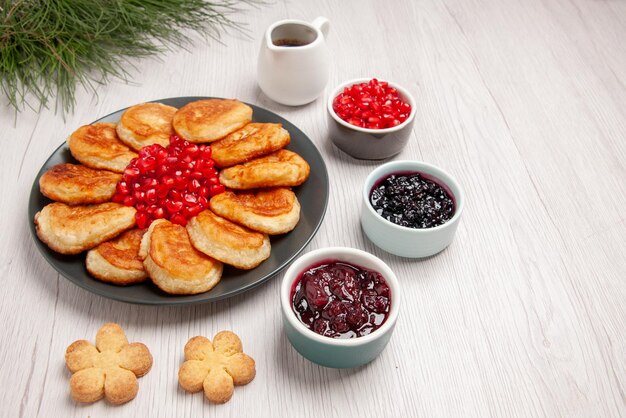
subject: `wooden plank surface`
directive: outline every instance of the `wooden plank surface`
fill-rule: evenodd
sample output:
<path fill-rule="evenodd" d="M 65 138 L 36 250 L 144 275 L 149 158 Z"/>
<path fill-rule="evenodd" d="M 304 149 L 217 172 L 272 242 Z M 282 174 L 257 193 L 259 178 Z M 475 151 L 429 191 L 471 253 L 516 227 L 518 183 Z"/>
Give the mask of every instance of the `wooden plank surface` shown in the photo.
<path fill-rule="evenodd" d="M 248 24 L 250 38 L 234 33 L 224 38 L 224 44 L 196 42 L 188 51 L 171 51 L 159 60 L 135 61 L 134 84 L 115 82 L 99 87 L 97 95 L 80 90 L 75 112 L 65 118 L 51 110 L 26 110 L 15 115 L 2 97 L 0 120 L 0 182 L 4 187 L 0 203 L 0 272 L 2 276 L 0 320 L 6 330 L 0 344 L 0 378 L 6 386 L 0 395 L 0 417 L 149 416 L 316 416 L 339 417 L 376 416 L 545 416 L 626 417 L 626 54 L 626 2 L 618 0 L 430 0 L 385 2 L 346 0 L 309 2 L 279 2 L 243 12 L 237 17 Z M 76 128 L 119 109 L 143 101 L 190 95 L 234 97 L 272 110 L 299 126 L 317 145 L 327 165 L 332 184 L 325 223 L 305 251 L 337 244 L 364 249 L 384 259 L 400 278 L 406 299 L 391 343 L 377 360 L 357 370 L 335 370 L 318 367 L 296 354 L 282 332 L 278 295 L 282 274 L 253 291 L 213 304 L 176 307 L 137 306 L 108 300 L 84 291 L 57 274 L 38 253 L 28 230 L 27 200 L 34 177 L 51 152 Z M 396 159 L 419 159 L 441 166 L 460 180 L 467 194 L 467 205 L 454 243 L 440 255 L 424 260 L 402 259 L 379 250 L 361 233 L 359 192 L 366 175 L 380 163 L 354 160 L 332 146 L 327 135 L 325 100 L 333 86 L 351 78 L 370 76 L 396 81 L 409 89 L 417 99 L 417 118 L 411 142 Z M 331 19 L 329 45 L 332 59 L 331 78 L 324 96 L 306 106 L 292 108 L 273 103 L 257 87 L 255 73 L 260 37 L 271 22 L 288 17 L 311 21 L 320 14 Z M 120 322 L 131 340 L 144 342 L 154 354 L 154 368 L 141 380 L 137 398 L 117 408 L 103 401 L 81 406 L 70 400 L 64 350 L 74 339 L 93 339 L 98 328 L 107 321 Z M 257 360 L 257 377 L 250 385 L 236 388 L 232 401 L 218 407 L 180 389 L 176 381 L 185 342 L 194 335 L 211 335 L 228 328 L 242 336 L 245 351 Z"/>

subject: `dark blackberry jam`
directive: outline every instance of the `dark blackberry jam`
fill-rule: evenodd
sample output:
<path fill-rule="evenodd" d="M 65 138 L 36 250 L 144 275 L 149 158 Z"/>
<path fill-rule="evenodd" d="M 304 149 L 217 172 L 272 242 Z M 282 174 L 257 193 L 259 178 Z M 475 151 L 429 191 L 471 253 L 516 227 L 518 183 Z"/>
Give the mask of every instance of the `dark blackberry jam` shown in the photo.
<path fill-rule="evenodd" d="M 455 206 L 451 193 L 424 174 L 416 172 L 408 173 L 394 173 L 385 178 L 378 181 L 374 186 L 370 194 L 370 202 L 377 213 L 385 219 L 398 225 L 411 228 L 432 228 L 443 224 L 454 216 Z"/>
<path fill-rule="evenodd" d="M 386 281 L 380 273 L 337 261 L 325 261 L 308 268 L 295 282 L 291 291 L 292 308 L 299 320 L 306 326 L 318 334 L 334 338 L 354 338 L 367 335 L 380 327 L 387 319 L 391 305 L 391 293 Z"/>

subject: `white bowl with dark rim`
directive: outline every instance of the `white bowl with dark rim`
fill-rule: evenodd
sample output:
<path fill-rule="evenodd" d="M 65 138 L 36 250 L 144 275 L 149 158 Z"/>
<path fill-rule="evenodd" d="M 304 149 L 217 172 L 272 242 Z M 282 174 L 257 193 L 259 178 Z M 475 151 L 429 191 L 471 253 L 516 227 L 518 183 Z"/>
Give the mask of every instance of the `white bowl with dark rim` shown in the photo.
<path fill-rule="evenodd" d="M 371 129 L 355 126 L 340 118 L 333 109 L 333 102 L 336 97 L 343 92 L 344 88 L 357 84 L 369 82 L 372 78 L 358 78 L 343 83 L 336 87 L 329 97 L 327 105 L 329 136 L 334 144 L 341 150 L 355 158 L 359 159 L 376 160 L 385 159 L 397 154 L 405 147 L 411 136 L 416 113 L 416 104 L 415 100 L 408 90 L 396 83 L 387 80 L 389 86 L 396 89 L 400 98 L 411 106 L 410 114 L 405 121 L 394 127 L 382 129 Z"/>
<path fill-rule="evenodd" d="M 303 255 L 294 261 L 285 273 L 281 286 L 280 295 L 284 332 L 292 345 L 302 356 L 315 363 L 326 367 L 337 368 L 351 368 L 361 366 L 374 360 L 384 349 L 391 337 L 397 320 L 401 301 L 400 287 L 396 276 L 386 263 L 373 255 L 361 250 L 345 247 L 331 247 L 311 251 Z M 390 290 L 390 307 L 388 315 L 385 321 L 368 335 L 352 338 L 340 339 L 318 334 L 302 323 L 297 316 L 292 306 L 292 289 L 305 271 L 326 261 L 337 261 L 378 272 L 383 276 Z"/>
<path fill-rule="evenodd" d="M 440 252 L 450 245 L 453 239 L 465 205 L 464 191 L 454 177 L 437 166 L 423 162 L 403 160 L 400 161 L 392 161 L 379 166 L 368 175 L 363 186 L 362 193 L 361 226 L 366 235 L 375 245 L 388 252 L 402 257 L 419 258 L 431 256 Z M 384 218 L 376 212 L 370 201 L 370 195 L 375 185 L 388 176 L 395 173 L 404 173 L 415 172 L 425 175 L 424 177 L 438 184 L 451 196 L 454 203 L 454 213 L 451 219 L 441 225 L 430 228 L 412 228 L 398 225 Z"/>

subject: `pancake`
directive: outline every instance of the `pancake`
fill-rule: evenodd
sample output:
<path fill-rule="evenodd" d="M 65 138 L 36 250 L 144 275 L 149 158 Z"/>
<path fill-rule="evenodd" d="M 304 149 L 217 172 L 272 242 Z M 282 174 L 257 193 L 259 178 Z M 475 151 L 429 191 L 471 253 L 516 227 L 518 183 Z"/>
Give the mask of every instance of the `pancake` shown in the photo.
<path fill-rule="evenodd" d="M 132 207 L 125 206 L 117 203 L 104 203 L 86 206 L 69 206 L 63 203 L 55 202 L 44 207 L 41 211 L 36 213 L 34 220 L 38 237 L 53 250 L 65 254 L 76 254 L 91 248 L 114 237 L 135 225 L 135 216 L 136 210 Z"/>
<path fill-rule="evenodd" d="M 195 294 L 205 292 L 217 285 L 221 278 L 223 267 L 222 263 L 196 250 L 192 245 L 185 227 L 161 219 L 153 222 L 144 236 L 141 243 L 140 256 L 144 258 L 143 262 L 145 268 L 153 282 L 162 290 L 171 294 Z"/>
<path fill-rule="evenodd" d="M 209 210 L 205 210 L 191 219 L 187 225 L 187 230 L 195 248 L 204 253 L 225 263 L 241 269 L 252 269 L 269 257 L 271 249 L 269 238 L 266 234 L 259 233 L 220 217 Z"/>
<path fill-rule="evenodd" d="M 243 164 L 230 167 L 222 170 L 219 175 L 219 179 L 220 183 L 227 187 L 234 189 L 248 189 L 283 186 L 288 187 L 300 185 L 308 178 L 310 172 L 310 168 L 307 162 L 297 154 L 288 150 L 282 149 L 267 156 L 255 159 Z"/>
<path fill-rule="evenodd" d="M 118 285 L 127 285 L 142 282 L 146 280 L 148 276 L 144 268 L 142 260 L 139 256 L 139 250 L 142 238 L 145 232 L 143 229 L 133 229 L 123 233 L 110 241 L 104 242 L 96 247 L 88 251 L 86 258 L 86 267 L 89 273 L 94 277 L 102 281 Z"/>
<path fill-rule="evenodd" d="M 104 169 L 120 173 L 122 173 L 132 159 L 139 156 L 119 140 L 116 131 L 116 125 L 112 123 L 98 123 L 91 125 L 86 125 L 78 128 L 67 140 L 72 156 L 86 166 L 97 169 Z"/>
<path fill-rule="evenodd" d="M 227 167 L 247 162 L 252 159 L 266 155 L 278 150 L 289 144 L 290 138 L 289 132 L 282 128 L 282 124 L 268 123 L 250 123 L 242 128 L 230 134 L 224 138 L 211 144 L 212 156 L 218 167 Z"/>
<path fill-rule="evenodd" d="M 237 192 L 227 191 L 213 197 L 210 201 L 210 209 L 218 215 L 257 231 L 272 235 L 285 233 L 290 231 L 297 225 L 300 215 L 300 205 L 294 193 L 289 188 L 274 188 L 261 190 L 256 192 Z"/>
<path fill-rule="evenodd" d="M 119 174 L 104 170 L 96 170 L 85 166 L 65 163 L 54 166 L 44 173 L 39 179 L 40 190 L 42 194 L 51 199 L 72 205 L 102 203 L 110 200 L 114 194 L 117 182 L 123 177 Z"/>
<path fill-rule="evenodd" d="M 211 142 L 222 138 L 247 124 L 251 121 L 252 113 L 252 108 L 237 100 L 223 99 L 209 99 L 205 100 L 200 100 L 189 103 L 178 110 L 173 117 L 173 129 L 183 138 L 190 142 Z"/>
<path fill-rule="evenodd" d="M 138 151 L 143 147 L 154 144 L 159 144 L 165 147 L 169 145 L 170 137 L 174 132 L 172 125 L 172 119 L 177 110 L 175 107 L 169 106 L 159 103 L 143 103 L 128 108 L 122 115 L 117 125 L 116 129 L 119 139 L 125 144 L 131 148 Z"/>

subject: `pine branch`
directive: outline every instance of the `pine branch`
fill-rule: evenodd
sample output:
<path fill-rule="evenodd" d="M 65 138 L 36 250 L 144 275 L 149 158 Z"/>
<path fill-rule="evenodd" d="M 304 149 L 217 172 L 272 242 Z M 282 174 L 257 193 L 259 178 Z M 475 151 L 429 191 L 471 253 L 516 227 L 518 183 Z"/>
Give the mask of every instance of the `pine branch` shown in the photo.
<path fill-rule="evenodd" d="M 0 0 L 0 89 L 14 108 L 19 111 L 26 106 L 36 109 L 28 100 L 34 96 L 39 108 L 48 107 L 51 98 L 56 98 L 56 107 L 71 113 L 75 103 L 76 87 L 80 85 L 95 92 L 95 87 L 112 79 L 129 80 L 128 66 L 132 66 L 132 60 L 160 54 L 169 48 L 177 47 L 186 48 L 191 42 L 188 30 L 219 41 L 222 34 L 229 31 L 244 31 L 244 27 L 232 17 L 244 7 L 264 4 L 259 0 L 228 0 L 218 1 L 196 0 Z"/>

